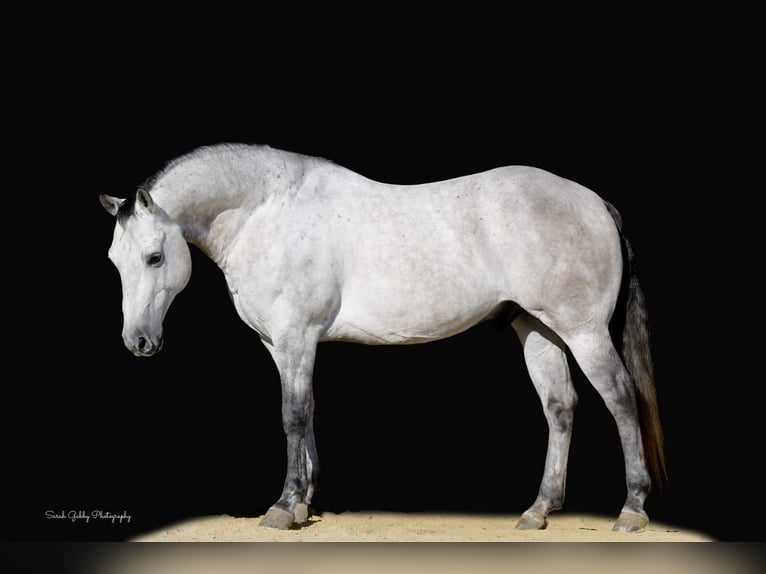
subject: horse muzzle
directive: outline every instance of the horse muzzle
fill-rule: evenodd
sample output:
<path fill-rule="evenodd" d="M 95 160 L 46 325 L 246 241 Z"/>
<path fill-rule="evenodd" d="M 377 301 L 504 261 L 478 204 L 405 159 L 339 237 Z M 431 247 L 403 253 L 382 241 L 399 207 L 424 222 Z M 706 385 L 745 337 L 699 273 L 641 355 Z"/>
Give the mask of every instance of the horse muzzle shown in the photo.
<path fill-rule="evenodd" d="M 124 338 L 125 345 L 135 356 L 144 357 L 153 356 L 162 350 L 163 343 L 163 339 L 161 334 L 152 337 L 144 333 L 139 333 L 134 336 L 129 338 L 127 337 Z"/>

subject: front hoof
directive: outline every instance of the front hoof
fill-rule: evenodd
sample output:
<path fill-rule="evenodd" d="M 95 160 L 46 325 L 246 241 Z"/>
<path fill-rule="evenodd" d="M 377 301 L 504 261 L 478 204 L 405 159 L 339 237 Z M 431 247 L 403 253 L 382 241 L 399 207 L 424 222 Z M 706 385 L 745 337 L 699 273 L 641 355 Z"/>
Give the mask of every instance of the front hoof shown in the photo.
<path fill-rule="evenodd" d="M 541 515 L 525 512 L 518 521 L 515 528 L 521 530 L 542 530 L 548 527 L 547 519 Z"/>
<path fill-rule="evenodd" d="M 293 514 L 283 509 L 275 507 L 271 507 L 259 524 L 262 527 L 283 530 L 288 530 L 293 525 L 294 521 Z"/>
<path fill-rule="evenodd" d="M 647 516 L 631 512 L 622 511 L 612 530 L 616 532 L 624 531 L 625 532 L 638 532 L 643 531 L 649 522 L 649 521 Z"/>
<path fill-rule="evenodd" d="M 294 520 L 296 524 L 302 524 L 308 522 L 308 518 L 310 513 L 308 505 L 304 503 L 296 503 L 293 513 L 294 515 Z"/>

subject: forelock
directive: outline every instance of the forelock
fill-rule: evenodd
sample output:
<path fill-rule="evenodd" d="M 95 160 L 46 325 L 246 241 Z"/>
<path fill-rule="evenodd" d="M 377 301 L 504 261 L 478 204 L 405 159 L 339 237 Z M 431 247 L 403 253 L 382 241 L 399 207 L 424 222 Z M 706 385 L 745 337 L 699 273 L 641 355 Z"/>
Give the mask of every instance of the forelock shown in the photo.
<path fill-rule="evenodd" d="M 135 210 L 136 194 L 128 197 L 123 201 L 118 209 L 116 216 L 119 223 L 123 227 L 128 219 L 135 214 Z"/>

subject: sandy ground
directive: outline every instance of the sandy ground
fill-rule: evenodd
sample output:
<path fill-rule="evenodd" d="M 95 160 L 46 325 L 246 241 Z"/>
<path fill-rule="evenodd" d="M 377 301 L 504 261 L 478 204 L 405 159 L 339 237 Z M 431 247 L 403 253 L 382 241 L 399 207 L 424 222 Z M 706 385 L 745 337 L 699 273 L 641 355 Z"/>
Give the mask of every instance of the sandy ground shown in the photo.
<path fill-rule="evenodd" d="M 299 529 L 288 531 L 269 530 L 258 526 L 261 517 L 240 518 L 223 515 L 202 517 L 170 525 L 155 532 L 136 537 L 135 541 L 241 542 L 446 542 L 442 544 L 122 544 L 116 557 L 93 572 L 99 574 L 143 574 L 150 572 L 161 574 L 251 574 L 255 572 L 297 574 L 506 574 L 538 574 L 542 572 L 565 572 L 569 574 L 732 574 L 764 572 L 759 556 L 712 544 L 612 544 L 608 542 L 711 542 L 711 537 L 653 521 L 643 532 L 632 534 L 611 532 L 615 517 L 557 513 L 549 518 L 549 527 L 542 531 L 518 531 L 513 528 L 519 516 L 492 516 L 443 514 L 356 512 L 332 513 L 324 512 Z M 558 542 L 564 544 L 501 544 L 505 542 L 539 542 Z M 598 542 L 602 544 L 573 544 L 569 542 Z M 455 542 L 475 542 L 480 544 L 452 544 Z"/>
<path fill-rule="evenodd" d="M 547 529 L 521 531 L 514 528 L 519 516 L 501 516 L 352 512 L 337 514 L 326 512 L 319 516 L 313 516 L 299 529 L 282 531 L 258 527 L 261 518 L 239 518 L 226 515 L 202 517 L 170 525 L 159 530 L 136 537 L 133 541 L 174 542 L 427 542 L 540 542 L 544 541 L 567 542 L 705 542 L 713 539 L 703 534 L 653 522 L 642 533 L 612 533 L 615 518 L 563 513 L 551 515 Z"/>

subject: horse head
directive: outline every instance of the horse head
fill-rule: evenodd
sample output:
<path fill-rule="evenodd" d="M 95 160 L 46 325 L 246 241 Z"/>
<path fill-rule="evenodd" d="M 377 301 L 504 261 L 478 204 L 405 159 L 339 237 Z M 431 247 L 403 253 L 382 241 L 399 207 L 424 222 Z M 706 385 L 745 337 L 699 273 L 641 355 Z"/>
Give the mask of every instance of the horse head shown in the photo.
<path fill-rule="evenodd" d="M 169 217 L 144 189 L 139 189 L 135 196 L 124 199 L 100 195 L 100 202 L 109 213 L 117 218 L 112 241 L 108 254 L 119 273 L 122 285 L 123 297 L 122 301 L 123 323 L 122 337 L 126 347 L 137 356 L 152 356 L 161 350 L 164 317 L 174 298 L 187 284 L 191 274 L 191 255 L 180 226 Z"/>

